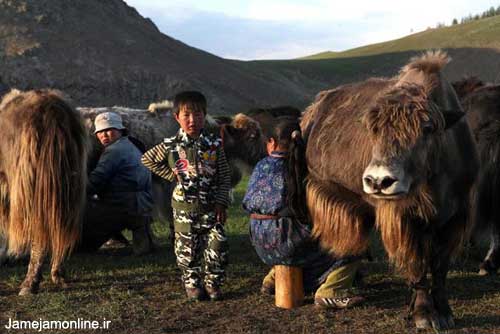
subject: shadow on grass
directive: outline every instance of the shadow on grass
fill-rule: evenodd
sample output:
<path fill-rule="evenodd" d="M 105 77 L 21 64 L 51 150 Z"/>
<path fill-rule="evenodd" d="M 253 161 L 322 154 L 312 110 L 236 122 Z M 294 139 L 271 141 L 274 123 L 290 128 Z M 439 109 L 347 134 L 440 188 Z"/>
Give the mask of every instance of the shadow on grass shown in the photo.
<path fill-rule="evenodd" d="M 470 301 L 482 299 L 489 294 L 497 294 L 500 290 L 500 277 L 496 276 L 481 276 L 473 274 L 465 276 L 453 276 L 448 278 L 448 290 L 451 297 L 464 301 Z"/>
<path fill-rule="evenodd" d="M 389 310 L 394 310 L 404 308 L 408 306 L 410 301 L 411 292 L 405 284 L 397 282 L 384 280 L 384 281 L 369 284 L 359 290 L 359 294 L 363 295 L 366 299 L 366 305 L 372 306 Z"/>
<path fill-rule="evenodd" d="M 500 317 L 492 315 L 493 316 L 486 316 L 466 315 L 461 318 L 456 320 L 456 324 L 455 329 L 467 329 L 472 326 L 480 328 L 500 328 Z"/>
<path fill-rule="evenodd" d="M 101 248 L 98 252 L 88 253 L 82 252 L 74 253 L 65 263 L 68 287 L 63 291 L 72 292 L 82 289 L 91 290 L 99 290 L 112 287 L 121 287 L 128 290 L 140 290 L 155 285 L 173 282 L 179 284 L 181 274 L 177 267 L 174 252 L 171 245 L 164 242 L 154 253 L 142 256 L 133 256 L 130 247 Z M 247 278 L 257 270 L 264 273 L 267 269 L 260 261 L 255 253 L 247 235 L 228 235 L 230 267 L 228 271 L 232 278 L 239 280 Z M 21 260 L 3 267 L 0 273 L 0 279 L 4 282 L 9 280 L 12 284 L 1 284 L 0 289 L 0 296 L 5 296 L 17 294 L 18 285 L 22 282 L 26 273 L 28 264 L 26 260 Z M 62 290 L 49 282 L 49 266 L 47 262 L 43 268 L 44 277 L 42 291 L 57 292 Z M 243 293 L 235 292 L 233 297 L 240 297 Z"/>

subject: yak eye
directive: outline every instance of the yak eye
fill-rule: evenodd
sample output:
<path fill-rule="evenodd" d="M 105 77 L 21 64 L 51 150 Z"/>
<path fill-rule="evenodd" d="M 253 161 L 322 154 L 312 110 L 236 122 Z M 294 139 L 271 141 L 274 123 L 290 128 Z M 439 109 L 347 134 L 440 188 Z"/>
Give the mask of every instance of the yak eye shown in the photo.
<path fill-rule="evenodd" d="M 250 133 L 249 138 L 250 139 L 252 140 L 256 138 L 257 135 L 254 133 Z"/>
<path fill-rule="evenodd" d="M 434 128 L 433 124 L 429 123 L 423 126 L 423 132 L 425 135 L 429 135 L 430 134 L 433 132 L 434 132 Z"/>

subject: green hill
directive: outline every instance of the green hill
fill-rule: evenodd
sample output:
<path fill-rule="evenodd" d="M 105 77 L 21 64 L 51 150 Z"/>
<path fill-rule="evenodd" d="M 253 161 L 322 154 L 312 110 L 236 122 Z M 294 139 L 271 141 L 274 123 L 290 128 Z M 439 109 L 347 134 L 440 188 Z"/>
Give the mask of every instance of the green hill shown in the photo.
<path fill-rule="evenodd" d="M 311 60 L 316 59 L 321 59 L 342 58 L 364 56 L 398 52 L 421 50 L 441 48 L 446 49 L 469 48 L 490 48 L 500 50 L 500 16 L 495 16 L 471 22 L 446 27 L 431 29 L 417 33 L 398 39 L 356 48 L 341 52 L 324 52 L 306 57 L 302 58 Z"/>
<path fill-rule="evenodd" d="M 417 56 L 430 49 L 442 49 L 448 53 L 452 61 L 445 69 L 445 74 L 450 81 L 459 80 L 466 76 L 475 76 L 487 82 L 500 82 L 500 16 L 495 16 L 454 26 L 431 29 L 391 41 L 369 45 L 340 52 L 325 52 L 298 59 L 257 61 L 248 62 L 244 64 L 252 73 L 272 73 L 273 80 L 287 81 L 302 86 L 305 93 L 312 98 L 319 91 L 352 82 L 364 80 L 370 77 L 389 77 L 395 75 L 412 57 Z"/>

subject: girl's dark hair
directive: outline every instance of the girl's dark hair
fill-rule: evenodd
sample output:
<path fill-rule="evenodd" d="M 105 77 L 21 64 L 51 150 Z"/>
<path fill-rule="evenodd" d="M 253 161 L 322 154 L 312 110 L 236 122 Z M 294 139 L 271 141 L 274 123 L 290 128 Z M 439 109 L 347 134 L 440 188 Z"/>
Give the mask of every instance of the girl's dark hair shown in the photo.
<path fill-rule="evenodd" d="M 306 202 L 306 187 L 307 167 L 305 153 L 305 142 L 303 141 L 298 121 L 294 118 L 282 117 L 267 137 L 272 138 L 283 148 L 287 147 L 288 151 L 287 178 L 286 178 L 288 194 L 287 195 L 287 201 L 288 207 L 296 218 L 300 221 L 306 223 L 309 221 L 309 217 Z"/>

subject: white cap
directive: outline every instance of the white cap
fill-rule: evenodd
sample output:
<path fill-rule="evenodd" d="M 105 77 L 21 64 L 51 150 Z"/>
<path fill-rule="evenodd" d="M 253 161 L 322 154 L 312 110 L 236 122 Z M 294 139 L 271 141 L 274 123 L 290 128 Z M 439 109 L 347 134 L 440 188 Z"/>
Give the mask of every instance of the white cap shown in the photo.
<path fill-rule="evenodd" d="M 95 118 L 94 125 L 95 123 L 95 129 L 94 134 L 101 131 L 108 129 L 113 128 L 120 130 L 126 129 L 123 125 L 121 116 L 119 114 L 112 112 L 105 112 L 100 114 Z"/>

